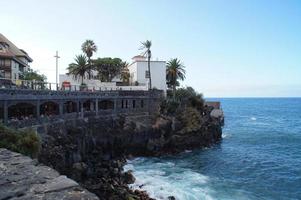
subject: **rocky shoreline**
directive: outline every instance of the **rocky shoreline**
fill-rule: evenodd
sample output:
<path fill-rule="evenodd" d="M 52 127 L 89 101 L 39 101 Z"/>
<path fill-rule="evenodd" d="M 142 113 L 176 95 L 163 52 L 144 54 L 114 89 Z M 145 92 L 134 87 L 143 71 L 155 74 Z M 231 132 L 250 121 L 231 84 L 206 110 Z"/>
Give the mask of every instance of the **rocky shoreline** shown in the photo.
<path fill-rule="evenodd" d="M 53 169 L 44 165 L 39 164 L 36 160 L 32 160 L 32 159 L 26 156 L 10 151 L 6 149 L 0 148 L 0 199 L 62 199 L 75 199 L 98 200 L 99 198 L 94 194 L 86 190 L 73 180 L 70 179 L 65 176 L 61 175 Z"/>
<path fill-rule="evenodd" d="M 39 127 L 38 131 L 42 138 L 42 146 L 39 156 L 39 161 L 53 168 L 59 172 L 76 181 L 83 187 L 95 194 L 101 199 L 127 199 L 132 200 L 137 199 L 146 200 L 151 199 L 145 191 L 132 190 L 127 186 L 136 180 L 130 172 L 123 172 L 123 167 L 126 162 L 126 158 L 131 158 L 139 156 L 157 156 L 178 153 L 187 150 L 204 147 L 208 147 L 220 141 L 222 132 L 222 120 L 211 116 L 209 111 L 203 115 L 199 128 L 183 131 L 181 124 L 171 117 L 163 116 L 156 117 L 144 116 L 128 117 L 130 116 L 107 117 L 89 118 L 58 122 L 47 126 Z"/>

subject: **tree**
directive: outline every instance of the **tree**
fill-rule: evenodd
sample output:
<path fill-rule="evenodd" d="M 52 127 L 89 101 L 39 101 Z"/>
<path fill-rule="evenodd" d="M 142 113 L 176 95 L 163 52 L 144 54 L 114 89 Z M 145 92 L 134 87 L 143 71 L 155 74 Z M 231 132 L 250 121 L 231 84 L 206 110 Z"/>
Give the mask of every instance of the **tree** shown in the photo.
<path fill-rule="evenodd" d="M 129 84 L 130 79 L 130 75 L 128 67 L 129 64 L 126 62 L 122 62 L 122 66 L 121 75 L 120 74 L 122 82 L 128 84 Z"/>
<path fill-rule="evenodd" d="M 87 60 L 87 57 L 84 55 L 77 55 L 75 58 L 75 62 L 68 65 L 70 66 L 67 68 L 68 72 L 67 74 L 69 75 L 73 75 L 76 80 L 80 75 L 81 79 L 81 83 L 83 86 L 83 80 L 85 75 L 88 74 L 89 70 L 90 70 L 89 67 Z"/>
<path fill-rule="evenodd" d="M 143 55 L 143 56 L 147 55 L 148 63 L 148 67 L 149 83 L 149 89 L 152 89 L 151 75 L 150 68 L 151 51 L 150 49 L 152 45 L 152 42 L 148 40 L 144 41 L 146 42 L 141 42 L 142 46 L 142 47 L 139 49 L 144 50 Z"/>
<path fill-rule="evenodd" d="M 25 83 L 25 85 L 27 85 L 27 87 L 30 87 L 31 84 L 31 87 L 39 86 L 40 89 L 45 89 L 45 84 L 47 80 L 47 77 L 43 74 L 39 74 L 39 72 L 32 69 L 28 69 L 28 70 L 24 72 L 20 75 L 20 79 L 27 80 L 31 82 L 29 82 Z M 34 83 L 32 82 L 30 81 L 34 81 L 36 82 Z M 24 83 L 23 82 L 22 85 L 24 84 Z"/>
<path fill-rule="evenodd" d="M 202 110 L 204 105 L 204 101 L 205 101 L 202 94 L 201 94 L 196 91 L 191 87 L 187 87 L 185 88 L 180 88 L 176 90 L 175 95 L 179 103 L 180 101 L 182 105 L 184 105 L 188 106 L 193 107 L 199 110 Z"/>
<path fill-rule="evenodd" d="M 39 72 L 32 69 L 28 69 L 28 70 L 24 72 L 21 76 L 21 79 L 26 80 L 33 80 L 41 82 L 45 82 L 47 81 L 47 77 L 45 75 L 37 73 Z"/>
<path fill-rule="evenodd" d="M 93 55 L 93 53 L 97 51 L 97 47 L 93 40 L 86 40 L 82 45 L 82 50 L 85 54 L 87 56 L 88 60 L 89 72 L 88 70 L 89 79 L 91 79 L 91 73 L 92 67 L 91 58 Z"/>
<path fill-rule="evenodd" d="M 95 69 L 96 71 L 97 69 L 99 79 L 103 82 L 111 82 L 113 78 L 120 74 L 122 70 L 123 66 L 123 63 L 121 59 L 120 58 L 116 58 L 106 57 L 104 58 L 99 58 L 93 61 Z"/>
<path fill-rule="evenodd" d="M 172 60 L 168 61 L 166 71 L 166 76 L 167 84 L 171 89 L 172 87 L 173 94 L 173 98 L 175 101 L 175 96 L 176 88 L 179 84 L 179 80 L 184 80 L 185 78 L 185 74 L 186 72 L 184 68 L 186 67 L 181 63 L 182 62 L 178 59 L 176 58 L 174 59 L 170 59 Z"/>

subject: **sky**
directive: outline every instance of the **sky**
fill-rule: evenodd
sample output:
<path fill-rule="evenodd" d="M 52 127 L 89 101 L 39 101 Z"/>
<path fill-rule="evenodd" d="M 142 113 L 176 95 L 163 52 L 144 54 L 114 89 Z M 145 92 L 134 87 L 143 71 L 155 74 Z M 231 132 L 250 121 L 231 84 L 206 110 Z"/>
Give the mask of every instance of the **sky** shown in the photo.
<path fill-rule="evenodd" d="M 0 0 L 0 32 L 20 48 L 24 49 L 34 60 L 31 66 L 48 77 L 48 81 L 55 82 L 55 51 L 59 50 L 59 73 L 65 73 L 69 63 L 73 62 L 75 55 L 81 54 L 81 44 L 87 39 L 91 39 L 98 45 L 98 52 L 92 57 L 118 57 L 129 62 L 133 56 L 141 53 L 139 49 L 141 41 L 151 40 L 153 44 L 152 49 L 153 59 L 166 60 L 177 58 L 181 60 L 186 68 L 186 79 L 180 85 L 185 86 L 192 86 L 206 97 L 301 97 L 301 0 L 186 0 L 72 0 Z"/>

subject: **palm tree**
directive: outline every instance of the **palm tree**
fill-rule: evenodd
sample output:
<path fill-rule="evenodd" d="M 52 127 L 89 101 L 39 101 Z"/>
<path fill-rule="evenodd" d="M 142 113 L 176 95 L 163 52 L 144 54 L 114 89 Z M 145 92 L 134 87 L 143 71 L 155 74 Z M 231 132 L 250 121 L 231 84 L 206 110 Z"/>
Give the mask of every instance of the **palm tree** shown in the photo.
<path fill-rule="evenodd" d="M 121 63 L 122 67 L 120 75 L 121 79 L 123 82 L 124 83 L 129 84 L 130 79 L 130 75 L 128 67 L 130 65 L 125 61 Z"/>
<path fill-rule="evenodd" d="M 143 56 L 147 55 L 148 62 L 148 66 L 149 80 L 149 89 L 152 89 L 151 76 L 150 67 L 151 51 L 150 49 L 152 45 L 152 42 L 148 40 L 144 41 L 146 42 L 141 42 L 142 46 L 140 49 L 140 50 L 144 50 L 143 54 L 142 52 Z"/>
<path fill-rule="evenodd" d="M 185 67 L 179 59 L 175 58 L 176 59 L 172 59 L 167 63 L 166 74 L 167 84 L 172 88 L 173 94 L 173 100 L 175 100 L 175 96 L 176 86 L 180 85 L 179 84 L 179 80 L 184 80 L 185 78 L 185 74 L 186 72 L 184 68 L 186 68 Z"/>
<path fill-rule="evenodd" d="M 86 55 L 88 58 L 89 72 L 88 70 L 89 80 L 91 77 L 91 72 L 92 68 L 91 63 L 91 58 L 93 55 L 93 53 L 97 51 L 97 47 L 93 40 L 86 40 L 82 45 L 82 50 Z"/>
<path fill-rule="evenodd" d="M 73 75 L 76 80 L 79 77 L 81 77 L 81 82 L 82 86 L 84 84 L 83 82 L 84 76 L 88 73 L 89 69 L 89 66 L 87 61 L 87 57 L 84 55 L 77 55 L 75 58 L 75 62 L 68 65 L 70 66 L 67 68 L 68 72 L 67 74 Z"/>

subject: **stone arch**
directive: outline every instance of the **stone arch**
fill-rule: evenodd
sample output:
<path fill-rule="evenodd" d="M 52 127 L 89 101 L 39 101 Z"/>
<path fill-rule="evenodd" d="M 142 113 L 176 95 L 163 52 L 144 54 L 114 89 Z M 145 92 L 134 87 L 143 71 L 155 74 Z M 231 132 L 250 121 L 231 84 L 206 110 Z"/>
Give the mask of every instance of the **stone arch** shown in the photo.
<path fill-rule="evenodd" d="M 76 102 L 72 101 L 66 101 L 65 103 L 64 101 L 63 109 L 63 113 L 73 113 L 78 111 L 78 107 Z"/>
<path fill-rule="evenodd" d="M 23 103 L 17 103 L 12 105 L 8 107 L 8 118 L 11 119 L 16 119 L 21 120 L 30 118 L 34 118 L 36 114 L 36 106 L 30 103 L 26 103 L 22 102 Z"/>
<path fill-rule="evenodd" d="M 83 107 L 85 111 L 93 111 L 95 107 L 94 102 L 93 101 L 89 99 L 89 100 L 84 101 L 83 103 Z"/>
<path fill-rule="evenodd" d="M 56 103 L 52 101 L 48 101 L 43 103 L 40 105 L 40 114 L 43 115 L 48 115 L 46 116 L 53 115 L 59 115 L 59 104 Z"/>
<path fill-rule="evenodd" d="M 114 109 L 114 102 L 110 100 L 103 100 L 99 102 L 99 109 L 102 110 L 107 110 Z"/>

